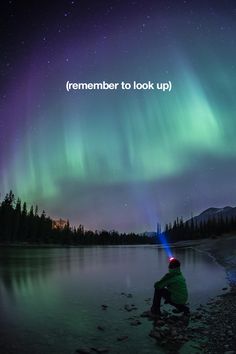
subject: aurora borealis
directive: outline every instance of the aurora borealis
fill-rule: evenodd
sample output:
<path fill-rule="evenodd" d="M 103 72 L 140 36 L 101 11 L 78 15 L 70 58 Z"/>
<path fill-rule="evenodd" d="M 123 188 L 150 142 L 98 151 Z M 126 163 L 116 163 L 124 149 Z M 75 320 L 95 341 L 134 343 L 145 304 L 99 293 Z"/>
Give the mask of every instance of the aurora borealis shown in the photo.
<path fill-rule="evenodd" d="M 37 204 L 52 217 L 68 218 L 73 225 L 83 224 L 85 228 L 140 232 L 154 229 L 157 219 L 163 224 L 178 216 L 186 218 L 211 206 L 235 205 L 236 189 L 235 185 L 236 169 L 236 102 L 235 98 L 236 86 L 236 7 L 234 1 L 179 1 L 101 1 L 97 2 L 76 0 L 50 4 L 40 2 L 30 5 L 14 1 L 2 1 L 1 8 L 5 32 L 1 39 L 0 169 L 0 190 L 2 195 L 12 189 L 16 195 L 30 203 Z M 66 92 L 64 83 L 68 80 L 75 82 L 115 82 L 150 81 L 163 82 L 171 80 L 173 87 L 172 92 L 146 91 L 84 91 Z"/>

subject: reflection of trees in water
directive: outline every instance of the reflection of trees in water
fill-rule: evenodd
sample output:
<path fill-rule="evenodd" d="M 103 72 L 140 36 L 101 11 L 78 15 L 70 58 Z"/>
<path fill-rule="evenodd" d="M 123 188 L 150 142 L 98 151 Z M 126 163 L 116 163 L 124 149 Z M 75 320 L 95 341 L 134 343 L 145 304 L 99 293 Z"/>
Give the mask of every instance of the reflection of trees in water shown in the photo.
<path fill-rule="evenodd" d="M 53 270 L 53 258 L 48 256 L 43 253 L 45 252 L 41 250 L 31 249 L 3 249 L 0 257 L 1 277 L 1 285 L 8 293 L 8 295 L 14 295 L 19 292 L 23 293 L 25 295 L 30 294 L 35 286 L 43 283 L 47 277 Z"/>
<path fill-rule="evenodd" d="M 24 295 L 30 295 L 36 287 L 40 286 L 43 287 L 48 279 L 55 273 L 63 274 L 67 274 L 71 273 L 72 269 L 83 269 L 88 260 L 88 256 L 91 263 L 96 262 L 95 255 L 96 251 L 92 248 L 87 248 L 81 247 L 79 248 L 3 248 L 0 257 L 0 270 L 1 274 L 0 285 L 11 296 L 21 292 Z"/>
<path fill-rule="evenodd" d="M 0 290 L 7 291 L 10 296 L 21 294 L 24 296 L 30 295 L 39 290 L 44 288 L 53 283 L 53 276 L 56 283 L 60 277 L 69 278 L 74 272 L 76 281 L 94 276 L 104 269 L 110 269 L 114 271 L 122 272 L 125 268 L 126 274 L 131 267 L 138 267 L 143 263 L 144 269 L 150 254 L 156 253 L 156 259 L 151 257 L 149 266 L 156 268 L 162 273 L 168 272 L 168 256 L 162 249 L 155 246 L 139 247 L 141 246 L 114 246 L 102 247 L 54 248 L 2 248 L 0 258 L 0 269 L 1 275 L 0 286 Z M 193 249 L 189 247 L 184 248 L 172 247 L 173 255 L 181 261 L 183 274 L 187 276 L 188 281 L 194 279 L 198 280 L 199 276 L 205 274 L 209 277 L 216 266 L 208 256 L 204 254 L 201 255 Z M 106 276 L 110 276 L 108 271 Z M 111 268 L 114 264 L 115 269 Z"/>

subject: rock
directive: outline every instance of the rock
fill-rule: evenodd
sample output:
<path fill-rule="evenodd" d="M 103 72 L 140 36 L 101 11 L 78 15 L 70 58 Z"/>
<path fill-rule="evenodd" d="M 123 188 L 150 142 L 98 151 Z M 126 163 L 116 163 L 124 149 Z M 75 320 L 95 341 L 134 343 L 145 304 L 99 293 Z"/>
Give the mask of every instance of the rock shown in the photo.
<path fill-rule="evenodd" d="M 171 332 L 171 336 L 176 336 L 177 335 L 177 331 L 174 329 L 172 329 Z"/>
<path fill-rule="evenodd" d="M 105 331 L 105 328 L 99 325 L 98 324 L 97 329 L 101 331 Z"/>
<path fill-rule="evenodd" d="M 138 310 L 138 309 L 135 304 L 131 304 L 131 310 Z"/>
<path fill-rule="evenodd" d="M 104 353 L 108 353 L 109 351 L 109 349 L 104 347 L 97 348 L 93 347 L 94 348 L 90 348 L 97 353 L 102 353 L 100 354 Z"/>
<path fill-rule="evenodd" d="M 235 351 L 225 351 L 224 354 L 235 354 Z"/>
<path fill-rule="evenodd" d="M 195 319 L 201 319 L 202 317 L 202 315 L 201 314 L 197 314 L 195 317 Z"/>
<path fill-rule="evenodd" d="M 117 337 L 117 341 L 123 341 L 128 339 L 128 336 L 119 336 L 121 337 Z"/>
<path fill-rule="evenodd" d="M 133 295 L 129 293 L 127 294 L 123 292 L 122 291 L 121 295 L 126 296 L 128 298 L 132 298 L 133 296 Z"/>
<path fill-rule="evenodd" d="M 151 298 L 148 298 L 143 301 L 147 302 L 150 302 L 151 300 Z"/>
<path fill-rule="evenodd" d="M 76 350 L 76 353 L 81 354 L 90 354 L 91 352 L 89 348 L 83 347 L 84 348 L 80 348 Z"/>
<path fill-rule="evenodd" d="M 152 330 L 149 334 L 149 336 L 158 340 L 159 339 L 161 339 L 161 335 L 158 331 Z"/>
<path fill-rule="evenodd" d="M 139 316 L 142 317 L 149 317 L 150 313 L 150 311 L 145 311 Z"/>
<path fill-rule="evenodd" d="M 170 332 L 170 327 L 167 325 L 165 325 L 161 327 L 155 327 L 155 330 L 159 332 L 161 334 L 168 334 L 166 333 Z"/>
<path fill-rule="evenodd" d="M 221 289 L 224 290 L 224 291 L 228 289 L 229 288 L 225 287 Z"/>
<path fill-rule="evenodd" d="M 141 324 L 141 321 L 137 320 L 135 320 L 130 323 L 132 326 L 137 326 Z"/>
<path fill-rule="evenodd" d="M 165 325 L 165 321 L 161 320 L 157 320 L 155 324 L 156 326 L 160 326 L 161 327 Z"/>
<path fill-rule="evenodd" d="M 133 308 L 131 308 L 127 303 L 124 307 L 125 310 L 129 312 L 133 310 Z"/>
<path fill-rule="evenodd" d="M 102 309 L 105 310 L 108 308 L 108 305 L 103 304 L 102 306 L 101 304 Z"/>

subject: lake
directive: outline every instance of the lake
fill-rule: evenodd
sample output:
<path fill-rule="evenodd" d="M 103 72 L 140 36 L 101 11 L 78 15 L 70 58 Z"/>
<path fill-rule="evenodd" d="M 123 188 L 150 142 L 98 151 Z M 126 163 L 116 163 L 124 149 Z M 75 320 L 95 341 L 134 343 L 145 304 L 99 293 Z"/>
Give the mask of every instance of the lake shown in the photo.
<path fill-rule="evenodd" d="M 0 309 L 1 313 L 0 324 L 0 350 L 2 354 L 8 353 L 35 354 L 73 354 L 77 348 L 86 346 L 93 347 L 111 347 L 110 353 L 163 353 L 154 340 L 148 336 L 153 324 L 145 318 L 141 318 L 141 326 L 132 326 L 130 317 L 137 316 L 151 307 L 148 298 L 152 298 L 154 289 L 153 284 L 168 271 L 168 258 L 163 248 L 153 245 L 121 246 L 58 248 L 27 247 L 23 248 L 0 248 Z M 182 271 L 186 279 L 189 291 L 189 303 L 192 310 L 200 304 L 204 304 L 212 297 L 221 293 L 223 287 L 227 286 L 225 271 L 210 257 L 205 253 L 200 253 L 189 247 L 172 249 L 174 256 L 180 260 L 182 265 Z M 129 312 L 125 309 L 125 305 L 134 306 L 138 309 Z M 128 340 L 120 341 L 116 340 L 121 336 L 128 336 Z M 171 311 L 171 308 L 165 305 L 166 310 Z M 101 305 L 108 305 L 105 310 Z"/>

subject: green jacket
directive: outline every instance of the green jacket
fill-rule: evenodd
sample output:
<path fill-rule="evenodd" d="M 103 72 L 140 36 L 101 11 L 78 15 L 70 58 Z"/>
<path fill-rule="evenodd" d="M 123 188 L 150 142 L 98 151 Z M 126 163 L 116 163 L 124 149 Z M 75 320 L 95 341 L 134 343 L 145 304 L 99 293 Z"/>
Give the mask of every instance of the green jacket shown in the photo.
<path fill-rule="evenodd" d="M 170 298 L 173 303 L 180 304 L 185 304 L 187 301 L 188 297 L 188 293 L 186 284 L 185 279 L 182 274 L 179 267 L 174 269 L 169 269 L 169 273 L 168 273 L 160 279 L 162 280 L 156 282 L 153 286 L 157 289 L 160 289 L 165 287 L 169 290 L 171 294 Z"/>

